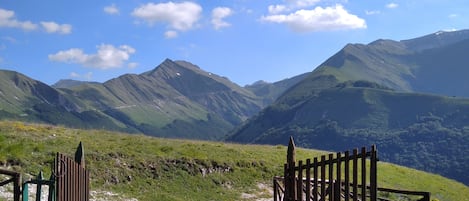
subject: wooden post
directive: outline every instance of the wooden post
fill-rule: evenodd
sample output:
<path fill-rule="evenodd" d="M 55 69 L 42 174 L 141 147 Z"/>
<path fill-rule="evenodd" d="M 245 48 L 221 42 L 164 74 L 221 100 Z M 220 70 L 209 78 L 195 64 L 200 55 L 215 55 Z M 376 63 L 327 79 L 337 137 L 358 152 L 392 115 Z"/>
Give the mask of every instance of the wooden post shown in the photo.
<path fill-rule="evenodd" d="M 366 178 L 366 148 L 364 147 L 362 147 L 361 152 L 361 186 L 362 184 L 361 193 L 361 200 L 364 201 L 366 200 L 366 189 L 367 185 Z"/>
<path fill-rule="evenodd" d="M 319 167 L 318 163 L 318 159 L 316 156 L 313 160 L 313 178 L 314 176 L 313 185 L 313 199 L 314 201 L 318 201 L 318 167 Z"/>
<path fill-rule="evenodd" d="M 336 181 L 334 187 L 334 200 L 339 201 L 340 201 L 341 197 L 341 176 L 342 178 L 341 171 L 341 153 L 339 152 L 337 152 L 336 156 L 337 160 L 336 169 Z"/>
<path fill-rule="evenodd" d="M 84 149 L 82 143 L 82 142 L 80 142 L 77 148 L 75 155 L 75 162 L 82 166 L 84 169 L 85 167 L 84 153 Z"/>
<path fill-rule="evenodd" d="M 371 155 L 370 174 L 370 197 L 371 201 L 376 201 L 377 199 L 377 150 L 375 145 L 372 145 L 371 150 Z"/>
<path fill-rule="evenodd" d="M 14 201 L 20 201 L 21 189 L 21 174 L 19 173 L 15 173 L 14 176 Z"/>
<path fill-rule="evenodd" d="M 295 155 L 295 147 L 296 149 L 293 137 L 291 135 L 289 142 L 287 150 L 287 164 L 289 164 L 293 162 L 293 164 L 296 160 Z"/>
<path fill-rule="evenodd" d="M 296 190 L 297 200 L 300 201 L 302 200 L 303 194 L 302 196 L 303 190 L 303 172 L 302 165 L 303 167 L 303 162 L 301 159 L 298 164 L 298 168 L 299 168 L 298 172 L 298 176 L 296 180 L 297 181 Z"/>
<path fill-rule="evenodd" d="M 326 190 L 326 157 L 327 156 L 323 155 L 322 154 L 320 163 L 321 167 L 321 171 L 320 188 L 320 192 L 321 200 L 325 200 Z"/>
<path fill-rule="evenodd" d="M 329 193 L 328 191 L 329 196 L 329 200 L 334 201 L 334 184 L 333 167 L 333 154 L 329 154 L 328 157 L 328 171 L 329 189 Z"/>
<path fill-rule="evenodd" d="M 358 201 L 358 187 L 357 189 L 358 183 L 358 173 L 357 175 L 358 169 L 358 149 L 354 149 L 353 151 L 353 155 L 352 157 L 353 161 L 352 166 L 353 166 L 352 177 L 352 183 L 353 181 L 352 188 L 352 193 L 353 201 Z"/>
<path fill-rule="evenodd" d="M 349 201 L 350 193 L 350 170 L 349 168 L 350 164 L 349 151 L 346 151 L 345 154 L 345 165 L 344 169 L 345 177 L 344 184 L 345 182 L 345 188 L 344 197 L 345 201 Z"/>
<path fill-rule="evenodd" d="M 305 193 L 306 197 L 306 201 L 310 201 L 311 199 L 311 170 L 310 172 L 311 168 L 311 160 L 309 159 L 307 159 L 306 164 L 306 191 Z"/>
<path fill-rule="evenodd" d="M 278 188 L 275 176 L 273 179 L 273 193 L 274 201 L 278 201 L 277 195 L 278 193 Z"/>
<path fill-rule="evenodd" d="M 287 201 L 294 201 L 296 196 L 295 179 L 295 146 L 293 137 L 291 135 L 287 151 L 287 169 L 285 172 L 286 174 L 284 175 L 285 181 L 285 195 L 284 200 Z"/>

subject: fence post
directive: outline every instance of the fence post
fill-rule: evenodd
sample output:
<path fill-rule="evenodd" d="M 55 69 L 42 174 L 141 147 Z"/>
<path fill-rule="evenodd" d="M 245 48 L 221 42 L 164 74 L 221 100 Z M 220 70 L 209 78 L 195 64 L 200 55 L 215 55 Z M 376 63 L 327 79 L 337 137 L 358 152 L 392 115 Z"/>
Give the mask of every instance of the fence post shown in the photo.
<path fill-rule="evenodd" d="M 287 151 L 287 162 L 286 169 L 284 177 L 285 181 L 285 194 L 284 201 L 294 201 L 296 196 L 295 179 L 295 146 L 294 141 L 292 136 L 291 135 Z"/>
<path fill-rule="evenodd" d="M 274 176 L 273 181 L 273 193 L 274 201 L 278 201 L 277 198 L 278 191 L 277 187 L 278 189 L 276 179 Z"/>
<path fill-rule="evenodd" d="M 20 173 L 16 173 L 16 175 L 14 177 L 14 200 L 16 201 L 20 201 L 21 187 L 21 175 Z"/>
<path fill-rule="evenodd" d="M 55 178 L 54 174 L 51 174 L 50 178 L 49 179 L 50 183 L 49 188 L 48 201 L 54 201 L 56 200 L 55 187 Z"/>
<path fill-rule="evenodd" d="M 77 148 L 75 155 L 75 162 L 79 164 L 80 165 L 85 169 L 84 151 L 84 149 L 82 143 L 83 142 L 80 142 Z"/>
<path fill-rule="evenodd" d="M 376 201 L 377 199 L 377 152 L 376 145 L 372 145 L 371 150 L 370 170 L 370 198 L 372 201 Z"/>
<path fill-rule="evenodd" d="M 36 179 L 39 182 L 35 185 L 37 185 L 36 190 L 36 201 L 40 201 L 41 199 L 42 189 L 42 185 L 41 181 L 43 181 L 43 173 L 44 172 L 40 171 L 37 176 Z"/>

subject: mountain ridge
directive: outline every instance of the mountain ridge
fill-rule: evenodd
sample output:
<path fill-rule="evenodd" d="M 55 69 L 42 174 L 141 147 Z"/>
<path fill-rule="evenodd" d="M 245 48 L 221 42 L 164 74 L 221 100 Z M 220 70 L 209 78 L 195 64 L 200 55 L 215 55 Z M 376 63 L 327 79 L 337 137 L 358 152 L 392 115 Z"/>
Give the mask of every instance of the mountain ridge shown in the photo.
<path fill-rule="evenodd" d="M 151 70 L 138 74 L 125 74 L 102 83 L 71 80 L 62 80 L 51 86 L 13 71 L 0 71 L 0 76 L 5 77 L 0 85 L 0 111 L 2 119 L 8 119 L 64 125 L 75 128 L 97 128 L 166 137 L 216 140 L 221 138 L 232 128 L 256 113 L 267 104 L 273 102 L 273 98 L 267 101 L 250 90 L 237 85 L 226 78 L 205 71 L 195 65 L 185 61 L 174 61 L 167 59 Z M 26 102 L 18 102 L 20 98 Z"/>
<path fill-rule="evenodd" d="M 460 32 L 440 33 L 400 42 L 391 40 L 377 40 L 368 44 L 349 44 L 318 67 L 304 79 L 289 89 L 272 104 L 231 132 L 227 140 L 242 143 L 283 144 L 293 134 L 298 145 L 309 148 L 325 149 L 339 151 L 349 145 L 358 146 L 362 144 L 379 144 L 380 149 L 390 154 L 382 156 L 383 160 L 440 174 L 468 184 L 469 178 L 465 172 L 468 168 L 469 158 L 460 154 L 458 150 L 469 150 L 469 115 L 469 83 L 464 76 L 469 74 L 468 59 L 464 54 L 469 51 L 469 31 L 465 30 Z M 433 38 L 440 40 L 429 46 L 424 42 Z"/>

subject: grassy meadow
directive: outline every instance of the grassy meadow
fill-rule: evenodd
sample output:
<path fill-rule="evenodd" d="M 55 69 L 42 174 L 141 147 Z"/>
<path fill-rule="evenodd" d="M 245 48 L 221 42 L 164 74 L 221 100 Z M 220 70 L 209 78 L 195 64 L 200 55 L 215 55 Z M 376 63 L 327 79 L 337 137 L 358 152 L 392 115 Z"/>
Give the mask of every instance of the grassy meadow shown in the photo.
<path fill-rule="evenodd" d="M 72 157 L 80 141 L 84 143 L 86 167 L 91 171 L 91 190 L 98 192 L 112 192 L 115 200 L 124 200 L 132 198 L 143 200 L 254 200 L 262 198 L 272 198 L 270 190 L 273 176 L 282 175 L 286 152 L 286 146 L 241 145 L 218 142 L 200 141 L 154 138 L 142 135 L 132 135 L 99 130 L 80 130 L 54 126 L 5 121 L 0 123 L 0 169 L 8 168 L 22 173 L 25 180 L 42 170 L 47 178 L 50 174 L 50 168 L 56 152 L 64 153 Z M 378 166 L 378 183 L 379 187 L 431 192 L 433 200 L 461 201 L 469 200 L 469 187 L 457 182 L 435 175 L 379 161 Z M 297 161 L 318 156 L 328 152 L 306 149 L 297 149 L 296 155 Z M 102 194 L 97 196 L 112 196 L 109 194 Z"/>

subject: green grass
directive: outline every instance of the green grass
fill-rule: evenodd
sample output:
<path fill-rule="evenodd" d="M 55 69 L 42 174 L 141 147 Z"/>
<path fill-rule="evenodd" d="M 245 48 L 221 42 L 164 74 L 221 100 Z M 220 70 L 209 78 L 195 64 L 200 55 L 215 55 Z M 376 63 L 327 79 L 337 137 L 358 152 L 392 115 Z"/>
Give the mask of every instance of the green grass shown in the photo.
<path fill-rule="evenodd" d="M 47 177 L 50 172 L 50 164 L 56 152 L 62 152 L 72 157 L 77 146 L 80 141 L 84 142 L 86 166 L 91 172 L 91 191 L 109 191 L 119 194 L 119 197 L 134 198 L 140 200 L 253 200 L 248 198 L 242 199 L 241 193 L 255 194 L 259 197 L 272 197 L 265 189 L 258 189 L 259 182 L 270 187 L 273 176 L 282 174 L 287 147 L 279 146 L 244 145 L 217 142 L 195 141 L 153 138 L 141 135 L 129 135 L 97 130 L 79 130 L 43 125 L 26 124 L 19 122 L 0 122 L 0 164 L 11 164 L 13 169 L 27 175 L 36 175 L 39 170 L 44 170 Z M 378 166 L 378 183 L 380 187 L 394 188 L 412 190 L 431 191 L 433 199 L 460 201 L 469 199 L 464 195 L 469 195 L 469 188 L 457 182 L 438 176 L 390 164 L 380 162 Z M 297 149 L 297 160 L 302 160 L 315 157 L 326 152 L 304 149 Z"/>

